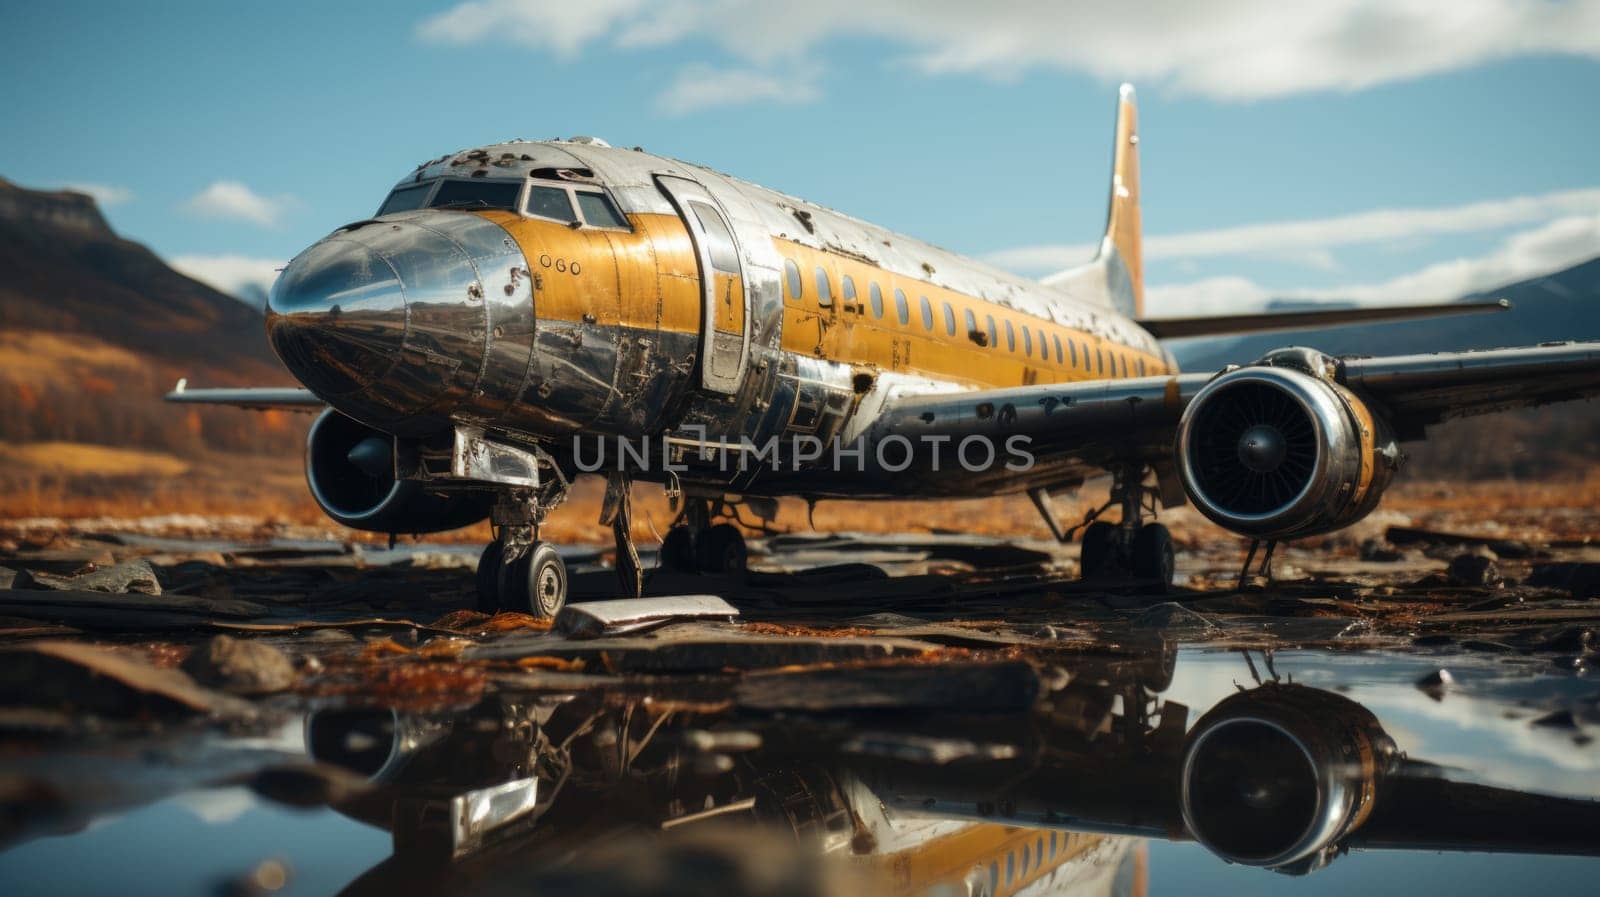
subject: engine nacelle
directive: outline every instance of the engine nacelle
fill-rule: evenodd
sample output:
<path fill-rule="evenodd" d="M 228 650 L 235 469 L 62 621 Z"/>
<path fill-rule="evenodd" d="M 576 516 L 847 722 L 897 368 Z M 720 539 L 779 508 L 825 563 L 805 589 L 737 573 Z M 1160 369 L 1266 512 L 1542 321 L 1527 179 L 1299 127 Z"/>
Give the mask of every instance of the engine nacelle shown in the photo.
<path fill-rule="evenodd" d="M 1270 683 L 1259 688 L 1227 697 L 1198 721 L 1187 738 L 1182 760 L 1180 806 L 1186 828 L 1199 842 L 1229 862 L 1300 874 L 1322 867 L 1333 856 L 1342 840 L 1361 826 L 1373 810 L 1383 780 L 1399 761 L 1396 746 L 1369 710 L 1341 695 L 1297 685 Z"/>
<path fill-rule="evenodd" d="M 367 426 L 330 409 L 322 413 L 310 428 L 307 447 L 306 472 L 309 489 L 322 510 L 342 525 L 358 530 L 398 533 L 431 533 L 460 528 L 480 521 L 488 515 L 493 497 L 487 493 L 460 492 L 445 494 L 428 491 L 420 481 L 398 479 L 395 474 L 396 437 Z"/>
<path fill-rule="evenodd" d="M 1295 538 L 1332 531 L 1352 524 L 1374 509 L 1397 469 L 1400 455 L 1391 430 L 1360 398 L 1322 373 L 1332 368 L 1326 357 L 1306 350 L 1282 350 L 1253 365 L 1222 374 L 1201 389 L 1187 407 L 1177 429 L 1176 454 L 1179 472 L 1188 496 L 1205 516 L 1224 528 L 1251 537 L 1267 539 Z"/>

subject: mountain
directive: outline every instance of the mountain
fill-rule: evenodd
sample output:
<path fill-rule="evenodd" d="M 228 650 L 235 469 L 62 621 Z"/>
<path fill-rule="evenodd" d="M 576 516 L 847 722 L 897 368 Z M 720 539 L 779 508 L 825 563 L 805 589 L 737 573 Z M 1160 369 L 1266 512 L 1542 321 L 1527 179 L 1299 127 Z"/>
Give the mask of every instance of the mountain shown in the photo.
<path fill-rule="evenodd" d="M 1600 256 L 1565 270 L 1457 299 L 1462 303 L 1506 298 L 1513 304 L 1511 311 L 1437 319 L 1328 328 L 1318 331 L 1269 333 L 1238 337 L 1186 340 L 1171 344 L 1183 370 L 1212 370 L 1228 363 L 1246 363 L 1277 347 L 1308 344 L 1330 354 L 1386 355 L 1530 345 L 1553 340 L 1600 339 Z M 1276 310 L 1339 307 L 1335 305 L 1280 299 L 1268 307 Z"/>
<path fill-rule="evenodd" d="M 78 193 L 29 190 L 0 178 L 0 441 L 8 443 L 58 442 L 172 451 L 188 455 L 208 449 L 298 451 L 287 427 L 262 427 L 263 420 L 227 410 L 191 412 L 163 404 L 159 398 L 181 376 L 199 385 L 293 385 L 267 345 L 260 311 L 174 270 L 148 249 L 113 232 L 91 197 Z"/>

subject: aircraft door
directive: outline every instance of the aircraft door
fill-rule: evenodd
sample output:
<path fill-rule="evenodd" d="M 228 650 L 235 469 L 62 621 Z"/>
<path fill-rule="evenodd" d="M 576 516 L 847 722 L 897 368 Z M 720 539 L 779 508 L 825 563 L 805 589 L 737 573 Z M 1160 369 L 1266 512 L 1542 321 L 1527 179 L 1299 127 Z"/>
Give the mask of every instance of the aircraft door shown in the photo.
<path fill-rule="evenodd" d="M 727 394 L 737 392 L 744 374 L 749 354 L 749 290 L 739 246 L 727 216 L 719 204 L 701 184 L 687 178 L 659 175 L 655 180 L 672 202 L 682 218 L 694 244 L 700 273 L 702 298 L 701 387 L 710 391 Z"/>

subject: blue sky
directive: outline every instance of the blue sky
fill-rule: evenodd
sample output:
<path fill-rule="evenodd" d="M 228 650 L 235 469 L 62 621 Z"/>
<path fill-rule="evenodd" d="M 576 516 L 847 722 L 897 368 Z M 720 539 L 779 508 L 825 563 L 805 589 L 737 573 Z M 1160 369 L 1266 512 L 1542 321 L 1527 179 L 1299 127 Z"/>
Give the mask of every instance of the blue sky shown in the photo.
<path fill-rule="evenodd" d="M 87 185 L 104 196 L 112 225 L 187 270 L 226 287 L 258 279 L 337 225 L 373 212 L 389 186 L 425 157 L 505 138 L 592 134 L 709 165 L 1036 276 L 1087 254 L 1103 224 L 1115 84 L 1126 79 L 1140 87 L 1145 215 L 1153 309 L 1175 314 L 1248 307 L 1273 294 L 1386 302 L 1442 299 L 1600 255 L 1600 115 L 1600 2 L 1328 0 L 1314 6 L 1250 1 L 1100 3 L 816 0 L 791 7 L 741 0 L 483 1 L 474 3 L 272 4 L 10 4 L 0 42 L 0 79 L 7 97 L 0 175 L 29 186 Z"/>

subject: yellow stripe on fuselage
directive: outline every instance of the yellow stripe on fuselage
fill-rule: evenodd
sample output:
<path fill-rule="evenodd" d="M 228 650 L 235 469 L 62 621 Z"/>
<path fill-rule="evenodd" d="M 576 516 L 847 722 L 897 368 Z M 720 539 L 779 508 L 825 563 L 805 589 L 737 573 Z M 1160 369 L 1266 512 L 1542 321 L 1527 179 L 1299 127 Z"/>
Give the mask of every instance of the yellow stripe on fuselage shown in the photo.
<path fill-rule="evenodd" d="M 1138 376 L 1155 375 L 1167 373 L 1164 359 L 979 298 L 890 272 L 866 262 L 781 239 L 773 239 L 779 254 L 799 267 L 801 290 L 796 298 L 786 270 L 784 281 L 785 307 L 782 346 L 785 350 L 850 364 L 866 365 L 979 387 L 997 387 Z M 995 321 L 994 341 L 981 346 L 970 337 L 967 316 L 970 311 L 978 331 L 987 334 L 989 318 Z M 820 304 L 819 267 L 828 276 L 831 306 Z M 882 290 L 882 315 L 876 314 L 870 297 L 874 283 Z M 896 290 L 904 293 L 909 318 L 900 323 Z M 925 325 L 922 302 L 925 296 L 932 311 L 931 327 Z M 844 277 L 854 283 L 855 299 L 845 299 Z M 946 306 L 955 321 L 953 334 L 946 316 Z M 1056 356 L 1057 339 L 1061 347 L 1061 361 Z M 1015 339 L 1008 338 L 1007 322 Z"/>
<path fill-rule="evenodd" d="M 783 350 L 841 363 L 907 373 L 974 387 L 999 387 L 1168 374 L 1164 359 L 1006 306 L 891 272 L 857 259 L 774 237 L 773 244 L 782 259 L 794 261 L 801 274 L 802 293 L 795 298 L 784 275 Z M 632 214 L 630 231 L 571 227 L 506 211 L 490 210 L 474 212 L 504 228 L 518 244 L 540 282 L 536 316 L 542 319 L 699 334 L 702 324 L 700 274 L 693 242 L 681 219 L 671 214 Z M 970 311 L 979 331 L 986 333 L 991 316 L 995 323 L 995 341 L 983 346 L 970 339 L 966 317 Z M 820 305 L 816 269 L 826 271 L 832 297 L 831 308 Z M 899 323 L 895 290 L 905 293 L 908 322 Z M 870 298 L 873 283 L 881 289 L 883 314 L 875 315 Z M 932 328 L 924 327 L 921 304 L 925 296 L 933 312 Z M 844 277 L 854 283 L 855 299 L 845 300 Z M 947 303 L 955 320 L 954 334 L 949 332 L 944 310 Z M 1007 338 L 1007 321 L 1011 323 L 1014 344 Z M 1056 356 L 1056 340 L 1061 340 L 1061 361 Z"/>

